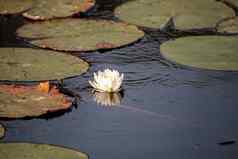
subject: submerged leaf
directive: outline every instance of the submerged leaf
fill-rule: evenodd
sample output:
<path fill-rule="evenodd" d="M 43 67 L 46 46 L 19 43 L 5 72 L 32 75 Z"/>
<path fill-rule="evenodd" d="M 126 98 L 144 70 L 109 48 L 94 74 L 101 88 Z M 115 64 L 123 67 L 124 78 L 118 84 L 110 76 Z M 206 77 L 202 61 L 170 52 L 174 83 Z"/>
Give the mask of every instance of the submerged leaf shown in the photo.
<path fill-rule="evenodd" d="M 114 48 L 126 45 L 136 41 L 144 36 L 144 33 L 135 26 L 122 23 L 117 23 L 112 21 L 100 20 L 91 20 L 69 19 L 65 19 L 63 20 L 54 20 L 45 22 L 37 23 L 33 23 L 27 24 L 23 26 L 17 30 L 18 35 L 24 38 L 28 39 L 31 44 L 44 48 L 48 48 L 56 50 L 71 51 L 90 51 L 100 49 L 107 49 Z"/>
<path fill-rule="evenodd" d="M 43 92 L 38 89 L 38 86 L 26 86 L 20 85 L 22 86 L 10 85 L 0 85 L 0 117 L 5 118 L 15 118 L 32 117 L 36 117 L 45 114 L 49 112 L 54 112 L 60 110 L 64 110 L 68 109 L 71 105 L 71 100 L 67 99 L 63 94 L 62 95 L 56 87 L 51 88 L 49 92 L 50 93 Z"/>
<path fill-rule="evenodd" d="M 168 59 L 176 62 L 180 64 L 187 65 L 194 67 L 207 69 L 218 70 L 227 70 L 238 71 L 238 44 L 237 46 L 238 40 L 238 36 L 199 36 L 197 37 L 190 37 L 180 38 L 173 41 L 168 41 L 161 45 L 161 52 L 164 57 Z"/>
<path fill-rule="evenodd" d="M 15 81 L 41 81 L 50 80 L 61 79 L 74 76 L 79 75 L 87 71 L 88 67 L 89 67 L 88 63 L 84 61 L 79 58 L 69 55 L 60 53 L 53 51 L 39 49 L 25 48 L 0 48 L 0 72 L 1 72 L 0 76 L 0 80 Z"/>
<path fill-rule="evenodd" d="M 57 146 L 42 144 L 22 143 L 0 143 L 0 155 L 2 159 L 49 159 L 88 159 L 88 156 L 84 153 L 74 150 Z"/>

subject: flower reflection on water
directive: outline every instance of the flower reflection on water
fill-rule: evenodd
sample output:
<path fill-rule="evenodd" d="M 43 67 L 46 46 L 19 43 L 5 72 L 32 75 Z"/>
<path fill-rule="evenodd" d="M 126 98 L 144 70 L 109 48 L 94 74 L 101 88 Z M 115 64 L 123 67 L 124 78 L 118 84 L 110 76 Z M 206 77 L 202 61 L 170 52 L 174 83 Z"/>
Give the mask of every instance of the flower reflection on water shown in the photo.
<path fill-rule="evenodd" d="M 115 93 L 111 93 L 101 92 L 94 91 L 93 93 L 94 97 L 94 101 L 98 104 L 102 106 L 117 106 L 121 104 L 121 101 L 123 97 L 123 94 L 119 92 Z"/>

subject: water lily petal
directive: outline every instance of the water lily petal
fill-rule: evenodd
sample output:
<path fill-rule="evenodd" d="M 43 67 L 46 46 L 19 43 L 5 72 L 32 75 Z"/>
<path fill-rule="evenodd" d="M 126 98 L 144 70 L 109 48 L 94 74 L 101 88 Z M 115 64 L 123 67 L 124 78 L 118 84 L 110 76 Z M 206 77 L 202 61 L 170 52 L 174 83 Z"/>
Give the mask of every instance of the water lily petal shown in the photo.
<path fill-rule="evenodd" d="M 116 92 L 120 91 L 120 89 L 124 76 L 123 74 L 119 75 L 121 74 L 116 70 L 105 69 L 104 71 L 100 71 L 100 69 L 97 73 L 93 73 L 94 81 L 89 81 L 89 84 L 98 91 L 101 92 Z"/>

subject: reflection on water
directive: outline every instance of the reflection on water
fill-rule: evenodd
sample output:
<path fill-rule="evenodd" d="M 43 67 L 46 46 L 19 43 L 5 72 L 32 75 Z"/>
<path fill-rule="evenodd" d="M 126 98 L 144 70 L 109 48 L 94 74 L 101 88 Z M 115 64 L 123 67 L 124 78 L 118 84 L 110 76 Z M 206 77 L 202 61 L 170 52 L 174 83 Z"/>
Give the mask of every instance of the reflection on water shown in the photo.
<path fill-rule="evenodd" d="M 120 105 L 122 99 L 122 95 L 119 91 L 119 93 L 113 93 L 101 92 L 93 91 L 93 94 L 92 92 L 94 99 L 94 101 L 98 104 L 102 106 L 113 106 Z"/>
<path fill-rule="evenodd" d="M 230 146 L 224 149 L 215 144 L 230 140 L 238 141 L 238 128 L 237 124 L 238 100 L 237 96 L 238 84 L 238 72 L 233 72 L 211 71 L 182 67 L 163 59 L 160 55 L 160 44 L 168 39 L 164 35 L 148 31 L 145 37 L 136 43 L 128 46 L 107 51 L 106 52 L 98 51 L 91 53 L 74 53 L 74 55 L 79 56 L 91 63 L 90 71 L 81 76 L 65 80 L 63 85 L 81 96 L 78 103 L 78 107 L 73 109 L 67 113 L 53 116 L 53 118 L 9 121 L 0 121 L 6 125 L 7 131 L 5 138 L 0 141 L 7 142 L 12 141 L 45 143 L 65 146 L 81 150 L 88 153 L 91 159 L 119 159 L 123 158 L 134 159 L 154 158 L 171 159 L 175 158 L 192 159 L 208 158 L 209 153 L 209 158 L 224 159 L 237 159 L 238 153 L 238 149 L 236 144 Z M 91 94 L 88 80 L 92 78 L 93 72 L 106 68 L 117 69 L 126 75 L 123 85 L 125 96 L 122 94 L 113 94 L 113 95 L 97 93 Z M 26 45 L 16 38 L 13 31 L 18 26 L 23 24 L 22 18 L 10 17 L 8 21 L 6 17 L 0 25 L 1 30 L 0 34 L 1 46 Z M 115 5 L 109 6 L 115 1 L 117 5 L 125 0 L 100 0 L 98 3 L 99 15 L 103 18 L 113 18 L 112 11 Z M 110 109 L 106 109 L 97 105 L 111 105 Z M 97 16 L 97 8 L 91 15 Z M 100 6 L 100 3 L 105 4 L 105 6 Z"/>

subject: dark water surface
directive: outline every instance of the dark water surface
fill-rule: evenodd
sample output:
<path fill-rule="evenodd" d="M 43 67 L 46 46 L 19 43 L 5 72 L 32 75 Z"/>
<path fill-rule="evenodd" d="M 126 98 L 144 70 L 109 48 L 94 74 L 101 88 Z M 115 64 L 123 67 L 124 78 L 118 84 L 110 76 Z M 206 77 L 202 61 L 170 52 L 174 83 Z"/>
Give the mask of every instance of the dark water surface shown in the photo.
<path fill-rule="evenodd" d="M 67 113 L 50 119 L 39 119 L 23 120 L 1 121 L 7 128 L 6 137 L 0 141 L 9 142 L 24 142 L 45 143 L 64 146 L 77 149 L 87 153 L 91 159 L 153 159 L 157 158 L 166 159 L 171 159 L 175 158 L 188 159 L 194 158 L 201 159 L 207 158 L 224 159 L 238 159 L 238 97 L 238 72 L 230 72 L 202 70 L 176 65 L 161 58 L 159 49 L 161 43 L 168 39 L 165 35 L 146 30 L 146 36 L 138 42 L 123 48 L 114 49 L 110 51 L 79 54 L 81 57 L 91 63 L 91 67 L 89 71 L 82 76 L 66 80 L 65 86 L 81 96 L 77 106 Z M 98 104 L 94 101 L 94 97 L 89 86 L 88 81 L 92 76 L 93 72 L 107 67 L 117 69 L 125 74 L 125 80 L 123 84 L 124 90 L 124 96 L 119 106 L 106 107 Z M 17 27 L 23 24 L 23 18 L 16 16 L 9 17 L 1 17 L 0 43 L 1 47 L 12 46 L 29 46 L 21 40 L 15 37 L 14 32 Z M 101 0 L 95 9 L 85 16 L 99 17 L 109 19 L 116 19 L 111 13 L 112 8 L 121 1 Z"/>

